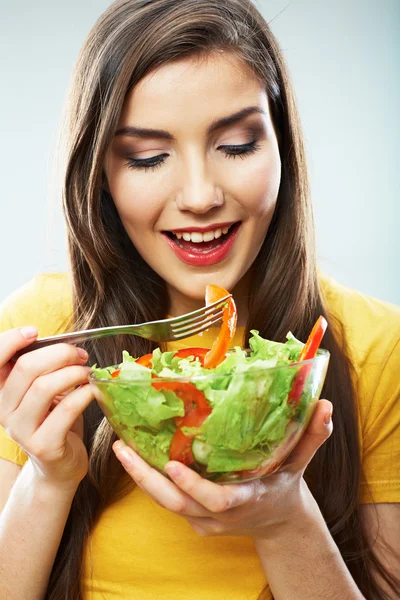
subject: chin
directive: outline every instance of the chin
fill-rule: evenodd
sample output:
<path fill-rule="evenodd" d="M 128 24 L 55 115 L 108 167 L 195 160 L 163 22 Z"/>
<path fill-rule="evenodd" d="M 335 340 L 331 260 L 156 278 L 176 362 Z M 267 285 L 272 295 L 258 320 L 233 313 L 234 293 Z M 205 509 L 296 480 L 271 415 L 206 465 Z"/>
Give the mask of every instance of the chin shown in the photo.
<path fill-rule="evenodd" d="M 230 275 L 228 274 L 216 273 L 204 274 L 194 274 L 188 277 L 183 287 L 180 281 L 175 285 L 171 282 L 174 288 L 185 296 L 194 300 L 204 301 L 206 286 L 210 284 L 215 284 L 231 292 L 243 276 L 244 275 L 236 276 Z"/>

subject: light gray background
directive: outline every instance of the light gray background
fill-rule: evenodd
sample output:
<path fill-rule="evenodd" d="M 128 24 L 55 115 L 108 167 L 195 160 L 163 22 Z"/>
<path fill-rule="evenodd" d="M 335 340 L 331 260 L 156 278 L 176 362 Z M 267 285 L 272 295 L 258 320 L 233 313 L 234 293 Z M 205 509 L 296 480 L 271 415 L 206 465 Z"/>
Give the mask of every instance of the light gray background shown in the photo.
<path fill-rule="evenodd" d="M 260 0 L 258 4 L 282 45 L 295 86 L 306 138 L 315 210 L 319 263 L 323 270 L 345 284 L 375 297 L 400 304 L 399 197 L 399 128 L 400 0 L 391 0 Z M 36 2 L 0 0 L 0 130 L 1 200 L 0 245 L 1 258 L 0 301 L 36 273 L 67 269 L 67 260 L 63 227 L 57 191 L 52 183 L 53 163 L 60 121 L 73 66 L 83 40 L 97 17 L 111 3 L 106 0 L 44 0 Z"/>

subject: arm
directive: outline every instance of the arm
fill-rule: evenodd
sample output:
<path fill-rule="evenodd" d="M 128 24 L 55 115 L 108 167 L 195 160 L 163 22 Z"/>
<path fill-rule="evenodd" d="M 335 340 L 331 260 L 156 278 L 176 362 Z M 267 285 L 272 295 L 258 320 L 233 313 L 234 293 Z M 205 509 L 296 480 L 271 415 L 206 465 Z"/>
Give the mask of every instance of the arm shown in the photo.
<path fill-rule="evenodd" d="M 21 471 L 21 466 L 10 461 L 6 459 L 0 458 L 0 479 L 1 483 L 0 490 L 0 515 L 6 503 L 12 488 L 17 478 Z"/>
<path fill-rule="evenodd" d="M 7 600 L 42 600 L 45 595 L 50 574 L 76 489 L 49 485 L 46 481 L 36 478 L 32 464 L 29 460 L 21 470 L 0 516 L 0 588 Z M 0 476 L 2 473 L 2 466 L 0 466 Z"/>
<path fill-rule="evenodd" d="M 0 588 L 7 600 L 40 600 L 44 598 L 51 570 L 75 493 L 88 468 L 88 456 L 83 440 L 83 422 L 82 413 L 93 398 L 90 386 L 86 385 L 88 368 L 82 366 L 87 361 L 87 354 L 79 349 L 63 344 L 30 352 L 20 357 L 14 366 L 10 361 L 15 352 L 27 345 L 37 337 L 37 329 L 29 327 L 0 333 L 0 423 L 9 437 L 24 450 L 29 459 L 19 473 L 4 460 L 0 462 L 0 477 L 3 483 L 1 497 L 3 508 L 0 517 Z"/>
<path fill-rule="evenodd" d="M 300 514 L 286 526 L 279 527 L 271 538 L 255 539 L 255 546 L 275 600 L 335 600 L 339 598 L 343 600 L 364 600 L 364 597 L 359 590 L 347 568 L 319 510 L 318 506 L 307 487 L 305 492 L 309 497 L 307 501 L 307 510 Z"/>

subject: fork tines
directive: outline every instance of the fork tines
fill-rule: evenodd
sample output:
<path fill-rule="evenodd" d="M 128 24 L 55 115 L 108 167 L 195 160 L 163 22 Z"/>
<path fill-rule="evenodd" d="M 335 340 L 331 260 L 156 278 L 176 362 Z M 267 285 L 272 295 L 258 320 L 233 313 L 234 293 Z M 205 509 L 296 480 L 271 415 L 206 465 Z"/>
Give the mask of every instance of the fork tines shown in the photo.
<path fill-rule="evenodd" d="M 175 339 L 186 337 L 188 336 L 189 331 L 191 336 L 201 332 L 218 323 L 222 319 L 223 313 L 223 307 L 228 298 L 231 297 L 231 294 L 206 307 L 194 311 L 177 322 L 171 325 L 171 329 Z"/>
<path fill-rule="evenodd" d="M 196 323 L 186 324 L 184 326 L 176 327 L 171 327 L 175 339 L 183 338 L 188 337 L 188 333 L 191 332 L 190 335 L 194 335 L 203 331 L 216 324 L 221 321 L 223 315 L 223 311 L 221 310 L 204 319 L 197 321 Z"/>

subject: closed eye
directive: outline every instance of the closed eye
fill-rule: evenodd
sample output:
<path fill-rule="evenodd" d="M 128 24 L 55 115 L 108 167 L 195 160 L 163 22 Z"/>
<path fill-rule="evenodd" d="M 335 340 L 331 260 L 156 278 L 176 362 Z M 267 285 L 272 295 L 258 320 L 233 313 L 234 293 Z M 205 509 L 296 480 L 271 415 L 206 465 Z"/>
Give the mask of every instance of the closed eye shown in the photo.
<path fill-rule="evenodd" d="M 238 156 L 244 159 L 248 155 L 253 153 L 260 149 L 260 145 L 257 145 L 257 139 L 252 141 L 244 144 L 236 145 L 222 145 L 217 148 L 220 150 L 229 158 L 234 158 Z"/>
<path fill-rule="evenodd" d="M 160 166 L 165 160 L 169 156 L 166 152 L 162 154 L 156 156 L 144 159 L 129 158 L 126 164 L 127 167 L 133 169 L 144 169 L 145 171 L 148 169 L 154 169 Z"/>
<path fill-rule="evenodd" d="M 239 156 L 242 159 L 260 149 L 260 145 L 257 145 L 257 140 L 252 141 L 244 144 L 236 145 L 222 145 L 217 148 L 218 150 L 223 152 L 226 157 L 231 158 L 235 158 Z M 164 153 L 145 159 L 129 158 L 126 166 L 131 169 L 144 169 L 145 171 L 149 169 L 153 170 L 161 166 L 169 155 L 167 153 Z"/>

